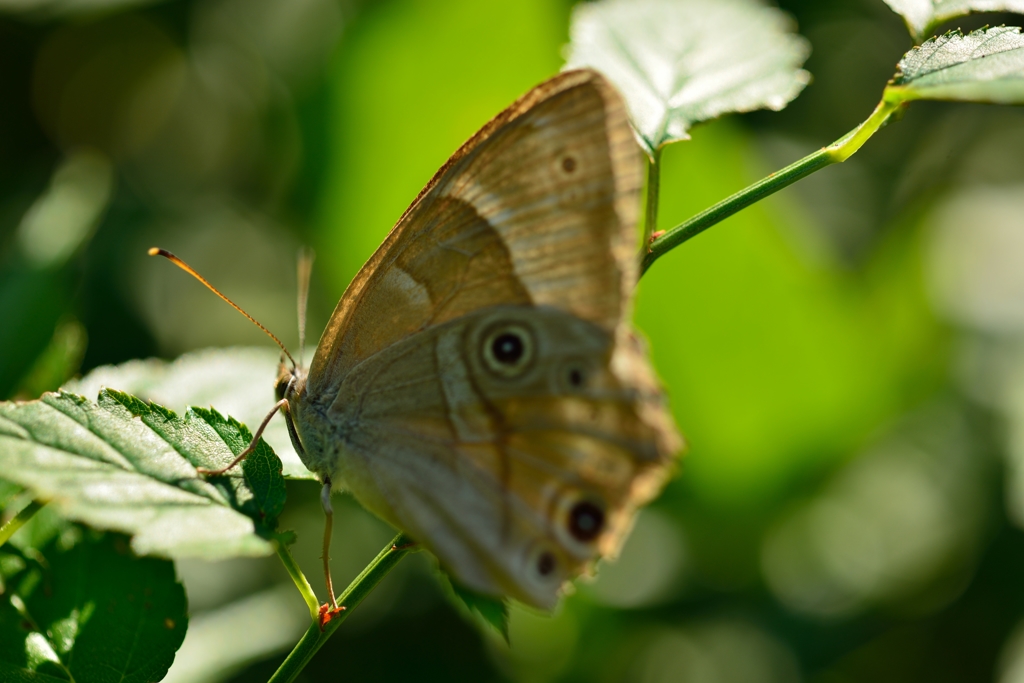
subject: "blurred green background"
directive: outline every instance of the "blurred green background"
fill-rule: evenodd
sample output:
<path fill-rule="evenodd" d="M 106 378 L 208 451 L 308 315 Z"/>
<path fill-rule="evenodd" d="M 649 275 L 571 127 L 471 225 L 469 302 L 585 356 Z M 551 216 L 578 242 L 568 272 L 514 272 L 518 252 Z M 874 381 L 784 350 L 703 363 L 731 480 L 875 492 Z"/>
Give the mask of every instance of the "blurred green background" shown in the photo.
<path fill-rule="evenodd" d="M 552 618 L 513 608 L 510 647 L 450 607 L 423 553 L 399 566 L 304 671 L 304 680 L 828 682 L 862 681 L 1024 681 L 1024 275 L 1024 112 L 1010 108 L 918 103 L 843 166 L 832 167 L 730 219 L 659 261 L 641 283 L 637 315 L 690 446 L 679 476 L 643 515 L 620 560 L 577 588 Z M 0 0 L 0 397 L 30 398 L 103 364 L 215 346 L 267 344 L 258 331 L 181 273 L 144 255 L 155 244 L 180 254 L 294 348 L 296 248 L 306 243 L 318 251 L 309 323 L 314 339 L 347 283 L 426 181 L 463 140 L 525 90 L 559 70 L 572 3 L 567 0 L 222 0 L 143 2 L 108 0 Z M 664 153 L 661 220 L 664 229 L 846 132 L 868 115 L 910 41 L 901 20 L 879 0 L 780 0 L 812 45 L 812 84 L 789 108 L 706 123 Z M 305 627 L 304 607 L 274 559 L 178 564 L 193 608 L 189 635 L 168 681 L 265 681 Z M 342 498 L 334 546 L 335 582 L 343 584 L 374 556 L 393 532 Z M 293 482 L 283 526 L 299 530 L 298 557 L 315 578 L 321 518 L 314 484 Z M 1023 21 L 1009 14 L 956 21 L 963 28 Z"/>

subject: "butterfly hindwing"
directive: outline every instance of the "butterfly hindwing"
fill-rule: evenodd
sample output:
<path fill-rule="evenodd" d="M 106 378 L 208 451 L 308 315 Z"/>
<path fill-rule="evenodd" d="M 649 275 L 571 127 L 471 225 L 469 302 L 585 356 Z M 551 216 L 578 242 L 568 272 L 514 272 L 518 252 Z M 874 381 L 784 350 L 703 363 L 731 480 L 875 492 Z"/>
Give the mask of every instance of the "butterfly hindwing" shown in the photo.
<path fill-rule="evenodd" d="M 495 306 L 435 327 L 396 344 L 359 365 L 343 382 L 332 409 L 338 423 L 352 426 L 345 440 L 350 456 L 342 459 L 337 475 L 369 509 L 426 543 L 463 582 L 480 592 L 511 595 L 533 604 L 550 606 L 562 581 L 578 574 L 596 557 L 615 553 L 630 525 L 635 508 L 648 500 L 664 480 L 669 444 L 661 443 L 663 425 L 646 421 L 645 409 L 664 410 L 657 386 L 637 386 L 630 377 L 618 377 L 612 358 L 617 351 L 614 337 L 594 324 L 549 307 Z M 520 335 L 523 352 L 515 363 L 502 362 L 490 352 L 502 335 Z M 581 509 L 592 516 L 583 530 L 572 516 Z"/>

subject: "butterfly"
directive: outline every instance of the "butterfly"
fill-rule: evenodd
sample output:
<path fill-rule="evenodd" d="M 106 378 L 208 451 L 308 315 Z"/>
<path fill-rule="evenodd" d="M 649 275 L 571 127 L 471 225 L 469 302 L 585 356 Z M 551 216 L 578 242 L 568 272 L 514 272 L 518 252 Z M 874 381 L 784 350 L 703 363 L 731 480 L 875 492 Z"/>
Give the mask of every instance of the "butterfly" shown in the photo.
<path fill-rule="evenodd" d="M 529 91 L 470 138 L 435 174 L 345 291 L 321 337 L 309 370 L 282 362 L 275 389 L 296 452 L 323 484 L 321 500 L 331 522 L 331 488 L 349 490 L 364 507 L 424 545 L 459 583 L 481 594 L 513 598 L 538 608 L 553 608 L 566 581 L 591 570 L 597 559 L 617 554 L 640 508 L 661 491 L 682 443 L 641 340 L 629 324 L 632 296 L 638 277 L 636 226 L 643 165 L 623 100 L 606 79 L 593 70 L 565 71 Z M 325 542 L 325 578 L 334 604 Z"/>

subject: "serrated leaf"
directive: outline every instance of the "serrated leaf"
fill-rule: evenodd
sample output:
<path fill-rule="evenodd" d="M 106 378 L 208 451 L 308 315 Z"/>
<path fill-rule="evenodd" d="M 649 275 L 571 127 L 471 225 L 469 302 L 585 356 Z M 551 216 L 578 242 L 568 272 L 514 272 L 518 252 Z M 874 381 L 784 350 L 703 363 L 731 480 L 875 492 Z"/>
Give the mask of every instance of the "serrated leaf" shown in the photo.
<path fill-rule="evenodd" d="M 63 516 L 100 529 L 116 530 L 132 535 L 132 547 L 139 555 L 214 558 L 272 554 L 273 546 L 264 538 L 274 529 L 286 495 L 280 462 L 267 445 L 262 443 L 238 471 L 207 479 L 198 475 L 196 467 L 215 468 L 228 464 L 248 443 L 251 435 L 244 426 L 211 410 L 187 410 L 183 416 L 119 391 L 103 390 L 97 403 L 70 393 L 45 394 L 40 400 L 22 403 L 0 403 L 0 477 L 30 489 L 37 498 L 49 500 Z"/>
<path fill-rule="evenodd" d="M 886 90 L 887 99 L 895 98 L 904 101 L 919 99 L 968 101 L 1004 104 L 1024 104 L 1024 38 L 1019 27 L 996 27 L 977 30 L 965 36 L 957 31 L 934 38 L 908 52 L 899 62 L 897 74 Z"/>
<path fill-rule="evenodd" d="M 31 581 L 24 581 L 13 598 L 0 605 L 0 680 L 9 681 L 69 680 L 103 683 L 145 683 L 162 679 L 185 635 L 188 620 L 184 590 L 175 577 L 173 562 L 132 556 L 123 537 L 88 531 L 82 539 L 69 548 L 56 541 L 42 549 L 43 569 L 36 569 Z M 17 600 L 20 610 L 11 602 Z"/>
<path fill-rule="evenodd" d="M 809 83 L 809 74 L 800 68 L 810 52 L 807 41 L 792 32 L 792 19 L 780 11 L 753 0 L 606 0 L 578 5 L 572 16 L 566 68 L 594 67 L 613 82 L 627 100 L 635 130 L 649 154 L 668 143 L 688 138 L 688 129 L 695 124 L 727 113 L 783 108 Z"/>
<path fill-rule="evenodd" d="M 237 347 L 202 350 L 186 354 L 171 362 L 155 359 L 129 361 L 116 366 L 103 366 L 95 369 L 83 378 L 67 383 L 64 389 L 93 398 L 104 387 L 117 389 L 181 412 L 188 406 L 216 406 L 222 413 L 232 415 L 245 424 L 258 425 L 275 402 L 273 387 L 279 361 L 279 351 L 262 347 Z M 294 450 L 284 420 L 279 416 L 272 419 L 262 436 L 282 460 L 284 476 L 295 479 L 315 480 L 315 476 L 304 466 Z"/>
<path fill-rule="evenodd" d="M 475 620 L 478 619 L 493 628 L 508 642 L 509 638 L 509 610 L 507 601 L 495 597 L 481 594 L 466 587 L 454 580 L 444 571 L 438 569 L 438 575 L 446 594 L 454 604 Z"/>
<path fill-rule="evenodd" d="M 920 40 L 926 37 L 939 25 L 957 17 L 979 12 L 1024 12 L 1024 0 L 885 0 L 886 4 L 896 13 L 902 16 L 910 32 L 915 39 Z"/>

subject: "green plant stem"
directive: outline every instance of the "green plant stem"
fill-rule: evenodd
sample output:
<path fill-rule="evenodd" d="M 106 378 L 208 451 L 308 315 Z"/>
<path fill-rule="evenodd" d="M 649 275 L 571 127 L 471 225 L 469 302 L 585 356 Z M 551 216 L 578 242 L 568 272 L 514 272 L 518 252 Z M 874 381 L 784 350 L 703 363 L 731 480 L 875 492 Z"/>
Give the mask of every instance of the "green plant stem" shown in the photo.
<path fill-rule="evenodd" d="M 290 553 L 283 537 L 279 535 L 274 540 L 276 547 L 277 553 L 282 562 L 306 603 L 312 619 L 317 621 L 319 614 L 319 602 L 310 584 Z"/>
<path fill-rule="evenodd" d="M 647 159 L 646 198 L 644 220 L 643 241 L 644 249 L 651 243 L 653 235 L 657 229 L 657 222 L 660 188 L 660 168 L 661 148 L 654 151 L 653 156 Z"/>
<path fill-rule="evenodd" d="M 267 683 L 287 683 L 293 681 L 316 653 L 351 612 L 376 586 L 406 554 L 416 549 L 414 542 L 403 534 L 398 534 L 356 578 L 338 598 L 338 604 L 346 609 L 334 617 L 321 632 L 318 618 L 315 618 L 307 631 L 279 668 Z"/>
<path fill-rule="evenodd" d="M 855 153 L 890 117 L 904 102 L 897 97 L 891 97 L 888 92 L 867 120 L 832 144 L 817 151 L 751 185 L 667 231 L 652 242 L 641 260 L 641 274 L 645 273 L 656 260 L 676 247 L 752 204 L 831 164 L 843 162 Z"/>
<path fill-rule="evenodd" d="M 4 545 L 18 530 L 34 516 L 45 504 L 36 501 L 32 501 L 12 518 L 0 528 L 0 546 Z"/>

